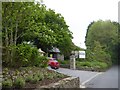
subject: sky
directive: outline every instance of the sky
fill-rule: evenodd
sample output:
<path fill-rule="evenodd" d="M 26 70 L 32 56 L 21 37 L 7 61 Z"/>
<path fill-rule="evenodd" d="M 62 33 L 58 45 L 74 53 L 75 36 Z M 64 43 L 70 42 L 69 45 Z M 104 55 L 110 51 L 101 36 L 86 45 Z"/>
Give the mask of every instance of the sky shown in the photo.
<path fill-rule="evenodd" d="M 56 13 L 60 13 L 64 18 L 66 22 L 69 27 L 69 29 L 73 34 L 73 40 L 71 40 L 75 43 L 74 44 L 82 48 L 86 48 L 84 41 L 85 41 L 85 37 L 87 28 L 89 24 L 93 21 L 101 20 L 105 20 L 118 21 L 118 4 L 119 0 L 43 0 L 44 4 L 49 8 L 53 9 Z"/>

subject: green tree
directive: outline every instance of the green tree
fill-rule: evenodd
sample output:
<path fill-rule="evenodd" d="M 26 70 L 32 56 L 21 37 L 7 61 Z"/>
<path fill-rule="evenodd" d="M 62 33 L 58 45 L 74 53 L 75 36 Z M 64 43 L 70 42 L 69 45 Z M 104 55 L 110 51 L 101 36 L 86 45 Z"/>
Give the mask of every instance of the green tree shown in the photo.
<path fill-rule="evenodd" d="M 25 24 L 27 27 L 26 19 L 29 14 L 28 11 L 28 6 L 29 6 L 33 3 L 22 3 L 24 2 L 19 3 L 7 2 L 3 2 L 2 5 L 2 26 L 3 24 L 2 31 L 3 36 L 2 34 L 3 43 L 2 43 L 5 48 L 4 48 L 3 52 L 5 56 L 5 60 L 8 61 L 10 60 L 12 63 L 13 51 L 14 50 L 10 50 L 10 46 L 15 45 L 16 45 L 19 38 L 23 36 L 26 29 L 25 28 Z"/>
<path fill-rule="evenodd" d="M 66 55 L 70 54 L 70 53 L 72 49 L 72 32 L 70 32 L 66 23 L 63 16 L 60 14 L 54 12 L 53 10 L 49 9 L 47 10 L 45 5 L 41 5 L 40 3 L 28 2 L 29 3 L 23 2 L 6 2 L 2 4 L 2 16 L 3 20 L 2 21 L 3 25 L 2 30 L 2 36 L 4 49 L 3 52 L 3 59 L 8 62 L 12 62 L 12 61 L 14 57 L 13 53 L 13 49 L 10 48 L 13 46 L 18 46 L 16 45 L 21 44 L 25 41 L 30 41 L 34 43 L 38 48 L 41 48 L 46 52 L 53 47 L 56 47 L 60 49 L 61 53 L 65 54 Z"/>
<path fill-rule="evenodd" d="M 102 51 L 103 50 L 111 56 L 111 60 L 113 61 L 117 60 L 117 52 L 118 36 L 118 28 L 117 24 L 114 24 L 116 23 L 109 21 L 111 20 L 105 21 L 100 20 L 95 22 L 91 25 L 90 24 L 90 28 L 89 26 L 86 36 L 87 34 L 86 38 L 86 42 L 85 40 L 87 48 L 87 49 L 91 51 L 92 53 L 94 50 L 94 49 L 96 46 L 94 42 L 96 41 L 99 42 L 102 47 Z"/>
<path fill-rule="evenodd" d="M 105 52 L 105 51 L 102 47 L 100 43 L 98 41 L 94 41 L 94 46 L 95 46 L 93 50 L 93 60 L 100 61 L 101 62 L 105 62 L 110 65 L 111 63 L 111 55 L 110 57 L 109 53 Z"/>

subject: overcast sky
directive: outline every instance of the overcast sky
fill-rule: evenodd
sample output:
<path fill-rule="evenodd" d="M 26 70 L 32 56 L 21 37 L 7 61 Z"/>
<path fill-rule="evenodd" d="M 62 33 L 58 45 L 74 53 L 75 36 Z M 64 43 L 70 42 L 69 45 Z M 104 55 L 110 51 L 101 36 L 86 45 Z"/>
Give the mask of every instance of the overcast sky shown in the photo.
<path fill-rule="evenodd" d="M 66 22 L 69 27 L 69 30 L 73 32 L 73 38 L 74 36 L 73 42 L 76 43 L 74 44 L 83 48 L 85 48 L 85 44 L 84 44 L 86 32 L 86 30 L 88 26 L 92 21 L 96 21 L 100 19 L 102 20 L 106 20 L 110 19 L 112 21 L 118 21 L 118 1 L 120 0 L 43 0 L 45 4 L 48 7 L 46 8 L 50 8 L 54 10 L 55 10 L 56 13 L 60 13 L 65 19 Z"/>

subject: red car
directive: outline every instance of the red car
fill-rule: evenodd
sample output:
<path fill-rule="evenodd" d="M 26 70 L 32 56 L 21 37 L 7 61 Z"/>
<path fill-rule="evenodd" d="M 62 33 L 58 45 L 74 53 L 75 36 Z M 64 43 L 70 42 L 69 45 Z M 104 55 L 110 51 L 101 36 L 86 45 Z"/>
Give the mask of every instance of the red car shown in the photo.
<path fill-rule="evenodd" d="M 48 64 L 52 69 L 58 69 L 60 66 L 59 62 L 54 58 L 50 58 Z"/>

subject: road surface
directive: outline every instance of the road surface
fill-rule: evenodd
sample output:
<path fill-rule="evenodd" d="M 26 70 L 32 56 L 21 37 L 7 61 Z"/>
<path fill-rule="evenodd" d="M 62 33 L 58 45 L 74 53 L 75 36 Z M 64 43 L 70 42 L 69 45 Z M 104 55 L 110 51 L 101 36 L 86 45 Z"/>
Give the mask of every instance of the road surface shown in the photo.
<path fill-rule="evenodd" d="M 107 71 L 100 75 L 94 78 L 90 81 L 85 84 L 86 87 L 91 88 L 118 88 L 118 67 L 116 66 L 111 67 L 108 71 Z"/>
<path fill-rule="evenodd" d="M 78 77 L 80 78 L 80 82 L 81 86 L 79 86 L 84 88 L 85 86 L 84 87 L 85 83 L 86 83 L 91 79 L 95 77 L 100 74 L 102 73 L 100 72 L 95 72 L 87 71 L 77 70 L 73 70 L 64 68 L 60 68 L 56 70 L 52 69 L 49 67 L 48 68 L 48 69 L 56 71 L 60 73 L 62 73 L 69 76 Z"/>
<path fill-rule="evenodd" d="M 80 79 L 80 85 L 81 83 L 80 87 L 83 88 L 118 88 L 118 67 L 116 66 L 114 66 L 105 72 L 95 72 L 89 71 L 75 70 L 68 69 L 62 68 L 58 68 L 60 69 L 56 70 L 57 72 L 62 73 L 69 76 L 79 77 Z M 50 66 L 49 69 L 51 69 Z"/>

